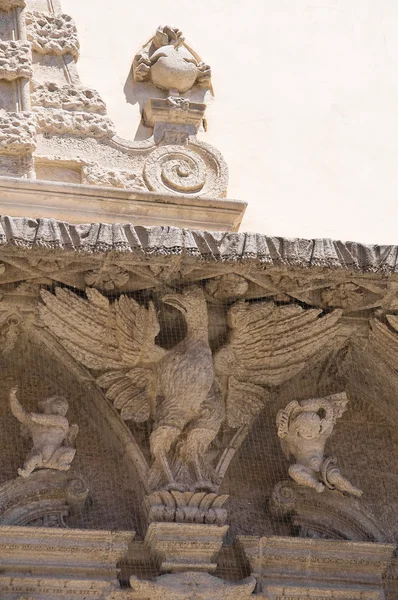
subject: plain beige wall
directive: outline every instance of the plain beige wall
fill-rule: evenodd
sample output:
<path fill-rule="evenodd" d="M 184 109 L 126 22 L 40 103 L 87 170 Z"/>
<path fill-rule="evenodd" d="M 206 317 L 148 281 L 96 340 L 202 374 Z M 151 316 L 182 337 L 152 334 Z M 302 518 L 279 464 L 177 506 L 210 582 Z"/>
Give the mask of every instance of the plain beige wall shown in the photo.
<path fill-rule="evenodd" d="M 230 169 L 229 198 L 245 199 L 249 204 L 241 229 L 291 237 L 328 237 L 378 243 L 398 243 L 397 223 L 398 155 L 398 0 L 204 0 L 197 2 L 182 0 L 156 0 L 141 2 L 130 0 L 62 0 L 63 10 L 75 18 L 80 35 L 81 57 L 78 66 L 82 82 L 97 89 L 107 103 L 109 113 L 122 137 L 134 139 L 139 121 L 138 106 L 126 103 L 124 89 L 135 52 L 152 35 L 159 24 L 168 24 L 182 28 L 188 42 L 212 68 L 215 97 L 208 108 L 208 131 L 200 136 L 218 148 L 225 157 Z"/>

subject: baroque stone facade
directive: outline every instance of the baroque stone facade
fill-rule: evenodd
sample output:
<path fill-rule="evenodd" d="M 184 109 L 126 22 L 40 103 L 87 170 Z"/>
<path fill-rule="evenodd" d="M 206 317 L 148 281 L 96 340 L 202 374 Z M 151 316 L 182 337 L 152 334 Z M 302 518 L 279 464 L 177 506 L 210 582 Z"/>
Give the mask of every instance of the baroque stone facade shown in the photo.
<path fill-rule="evenodd" d="M 0 594 L 5 600 L 165 598 L 242 600 L 252 595 L 278 599 L 329 598 L 379 600 L 397 595 L 395 550 L 398 538 L 396 463 L 398 440 L 394 424 L 398 389 L 397 246 L 368 246 L 324 240 L 291 240 L 236 232 L 246 204 L 227 199 L 227 169 L 221 154 L 200 139 L 211 81 L 211 69 L 186 42 L 179 28 L 162 25 L 134 57 L 131 74 L 143 120 L 153 136 L 138 143 L 118 138 L 99 93 L 81 85 L 75 65 L 79 46 L 75 25 L 56 2 L 0 1 L 0 10 L 11 39 L 0 40 L 0 97 L 4 101 L 0 121 L 0 338 L 2 424 L 0 438 Z"/>

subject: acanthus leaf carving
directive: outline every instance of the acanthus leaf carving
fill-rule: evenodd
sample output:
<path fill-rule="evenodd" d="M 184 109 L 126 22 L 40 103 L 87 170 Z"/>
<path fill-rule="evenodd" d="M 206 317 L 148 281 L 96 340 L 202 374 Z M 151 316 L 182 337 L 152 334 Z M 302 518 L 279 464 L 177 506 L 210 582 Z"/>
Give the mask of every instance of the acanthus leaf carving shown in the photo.
<path fill-rule="evenodd" d="M 34 51 L 42 54 L 46 54 L 50 53 L 58 55 L 70 54 L 77 60 L 79 52 L 79 45 L 76 28 L 73 20 L 69 15 L 57 13 L 55 14 L 36 11 L 26 12 L 27 35 Z"/>

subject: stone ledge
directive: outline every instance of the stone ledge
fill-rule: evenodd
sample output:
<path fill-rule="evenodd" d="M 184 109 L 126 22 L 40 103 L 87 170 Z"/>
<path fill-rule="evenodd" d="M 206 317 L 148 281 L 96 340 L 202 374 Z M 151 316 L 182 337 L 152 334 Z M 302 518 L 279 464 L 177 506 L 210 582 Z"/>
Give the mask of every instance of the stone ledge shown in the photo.
<path fill-rule="evenodd" d="M 0 531 L 0 561 L 2 573 L 28 573 L 32 575 L 46 574 L 51 575 L 83 575 L 93 577 L 107 578 L 113 581 L 117 574 L 116 564 L 124 555 L 127 551 L 128 545 L 134 537 L 134 532 L 120 532 L 51 528 L 38 528 L 15 526 L 1 526 Z"/>
<path fill-rule="evenodd" d="M 206 228 L 217 231 L 237 231 L 246 207 L 246 203 L 229 200 L 166 194 L 137 190 L 124 190 L 105 187 L 12 178 L 0 178 L 0 213 L 18 217 L 45 218 L 54 218 L 73 224 L 84 222 L 131 223 L 135 225 L 169 225 L 201 229 Z"/>

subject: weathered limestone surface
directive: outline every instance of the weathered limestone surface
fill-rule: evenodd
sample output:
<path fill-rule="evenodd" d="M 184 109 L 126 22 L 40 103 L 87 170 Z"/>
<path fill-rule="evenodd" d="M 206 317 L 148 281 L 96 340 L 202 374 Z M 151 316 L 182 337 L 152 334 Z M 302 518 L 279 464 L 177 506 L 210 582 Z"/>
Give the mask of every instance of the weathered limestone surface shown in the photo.
<path fill-rule="evenodd" d="M 0 117 L 0 174 L 0 203 L 0 405 L 2 412 L 0 443 L 0 593 L 5 600 L 118 599 L 242 600 L 254 593 L 270 599 L 337 598 L 348 600 L 383 600 L 383 576 L 393 580 L 397 568 L 391 556 L 398 538 L 396 463 L 398 444 L 396 429 L 398 385 L 398 309 L 397 246 L 368 246 L 327 240 L 284 239 L 237 232 L 246 204 L 226 199 L 228 171 L 221 153 L 199 139 L 211 86 L 211 70 L 186 43 L 179 28 L 161 25 L 133 60 L 135 91 L 144 124 L 154 130 L 149 140 L 130 142 L 117 137 L 99 94 L 81 85 L 75 65 L 79 47 L 75 25 L 56 2 L 29 1 L 3 0 L 5 39 L 0 41 L 0 94 L 6 101 Z M 339 456 L 340 471 L 328 451 Z"/>

